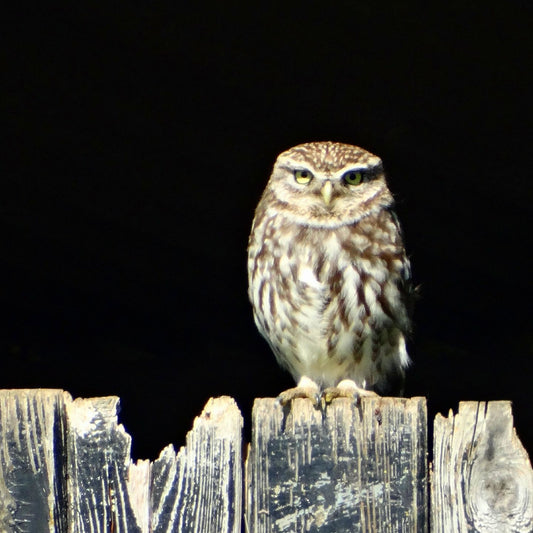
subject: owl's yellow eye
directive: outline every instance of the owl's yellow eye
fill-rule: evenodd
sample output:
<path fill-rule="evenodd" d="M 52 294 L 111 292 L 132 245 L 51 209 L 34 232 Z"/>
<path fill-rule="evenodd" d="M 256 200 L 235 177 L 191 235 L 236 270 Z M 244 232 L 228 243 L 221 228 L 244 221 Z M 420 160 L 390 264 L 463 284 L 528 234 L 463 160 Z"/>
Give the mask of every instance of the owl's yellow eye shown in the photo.
<path fill-rule="evenodd" d="M 363 172 L 359 171 L 348 171 L 343 175 L 343 179 L 347 184 L 352 185 L 359 185 L 361 182 L 363 178 Z"/>
<path fill-rule="evenodd" d="M 311 180 L 313 176 L 312 173 L 307 170 L 295 170 L 294 173 L 295 181 L 300 184 L 308 184 Z"/>

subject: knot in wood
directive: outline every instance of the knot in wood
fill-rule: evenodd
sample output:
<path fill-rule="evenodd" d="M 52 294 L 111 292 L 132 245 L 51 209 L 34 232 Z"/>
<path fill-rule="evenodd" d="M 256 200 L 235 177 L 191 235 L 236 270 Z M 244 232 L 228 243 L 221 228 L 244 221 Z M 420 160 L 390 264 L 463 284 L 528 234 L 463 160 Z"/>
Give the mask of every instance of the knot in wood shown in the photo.
<path fill-rule="evenodd" d="M 533 516 L 533 504 L 531 497 L 533 487 L 531 473 L 510 461 L 491 461 L 483 460 L 476 463 L 472 470 L 468 482 L 467 501 L 470 517 L 477 530 L 491 532 L 507 531 L 506 527 L 512 522 L 516 532 L 530 532 L 532 527 L 531 521 L 529 517 Z"/>

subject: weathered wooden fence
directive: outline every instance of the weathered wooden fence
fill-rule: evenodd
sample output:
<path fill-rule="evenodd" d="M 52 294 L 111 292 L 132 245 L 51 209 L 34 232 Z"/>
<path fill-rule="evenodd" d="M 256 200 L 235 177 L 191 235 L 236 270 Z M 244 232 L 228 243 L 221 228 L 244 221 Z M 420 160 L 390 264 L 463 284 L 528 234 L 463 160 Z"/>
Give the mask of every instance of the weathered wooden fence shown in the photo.
<path fill-rule="evenodd" d="M 243 467 L 242 416 L 233 399 L 224 397 L 209 400 L 178 453 L 169 445 L 155 462 L 130 460 L 131 438 L 117 422 L 117 397 L 72 400 L 63 390 L 0 390 L 0 532 L 96 532 L 293 533 L 396 532 L 533 532 L 533 472 L 527 455 L 514 432 L 510 402 L 462 402 L 456 415 L 437 416 L 434 423 L 433 466 L 427 463 L 427 426 L 425 398 L 364 398 L 359 405 L 341 398 L 324 407 L 315 409 L 308 400 L 295 400 L 290 408 L 282 408 L 274 399 L 257 399 L 252 414 L 252 441 L 248 446 Z"/>

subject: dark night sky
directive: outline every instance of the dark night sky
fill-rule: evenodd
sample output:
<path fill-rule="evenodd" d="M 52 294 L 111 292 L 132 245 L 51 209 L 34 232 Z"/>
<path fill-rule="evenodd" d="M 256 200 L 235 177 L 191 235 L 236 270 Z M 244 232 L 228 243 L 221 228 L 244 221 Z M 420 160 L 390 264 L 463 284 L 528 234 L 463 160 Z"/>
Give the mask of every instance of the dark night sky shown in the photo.
<path fill-rule="evenodd" d="M 529 451 L 533 451 L 533 413 L 529 405 L 533 369 L 531 215 L 531 9 L 526 2 L 454 1 L 427 3 L 412 2 L 290 2 L 283 3 L 67 2 L 15 8 L 3 15 L 8 43 L 2 47 L 2 128 L 8 137 L 1 180 L 0 213 L 3 242 L 1 257 L 0 387 L 59 387 L 77 396 L 120 395 L 122 402 L 121 420 L 134 438 L 134 456 L 154 458 L 169 441 L 181 446 L 192 421 L 209 397 L 224 394 L 235 397 L 248 420 L 254 396 L 274 396 L 292 384 L 254 328 L 246 293 L 246 241 L 254 210 L 277 153 L 295 144 L 313 140 L 336 140 L 360 145 L 382 156 L 396 200 L 417 282 L 421 285 L 406 394 L 428 396 L 430 415 L 456 408 L 459 400 L 511 399 L 518 432 Z"/>

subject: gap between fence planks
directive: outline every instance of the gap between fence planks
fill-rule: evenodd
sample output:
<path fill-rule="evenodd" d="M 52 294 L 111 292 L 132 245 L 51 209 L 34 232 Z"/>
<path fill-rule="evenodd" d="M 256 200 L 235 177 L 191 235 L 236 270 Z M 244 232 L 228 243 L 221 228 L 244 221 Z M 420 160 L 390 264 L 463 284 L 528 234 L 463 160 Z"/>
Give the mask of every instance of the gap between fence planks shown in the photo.
<path fill-rule="evenodd" d="M 242 416 L 232 398 L 211 398 L 187 435 L 186 444 L 177 453 L 170 444 L 155 462 L 130 460 L 131 438 L 117 420 L 118 397 L 75 399 L 61 390 L 31 389 L 27 390 L 0 390 L 0 532 L 69 532 L 183 532 L 208 533 L 311 532 L 315 533 L 374 532 L 427 532 L 431 514 L 431 531 L 446 533 L 478 531 L 499 532 L 528 532 L 533 530 L 533 474 L 528 457 L 514 432 L 510 402 L 461 402 L 458 414 L 435 418 L 434 465 L 431 471 L 431 512 L 428 506 L 427 424 L 425 398 L 364 398 L 358 406 L 343 398 L 317 410 L 306 400 L 295 400 L 290 408 L 283 408 L 273 399 L 257 399 L 252 413 L 252 437 L 244 470 L 242 462 Z"/>

